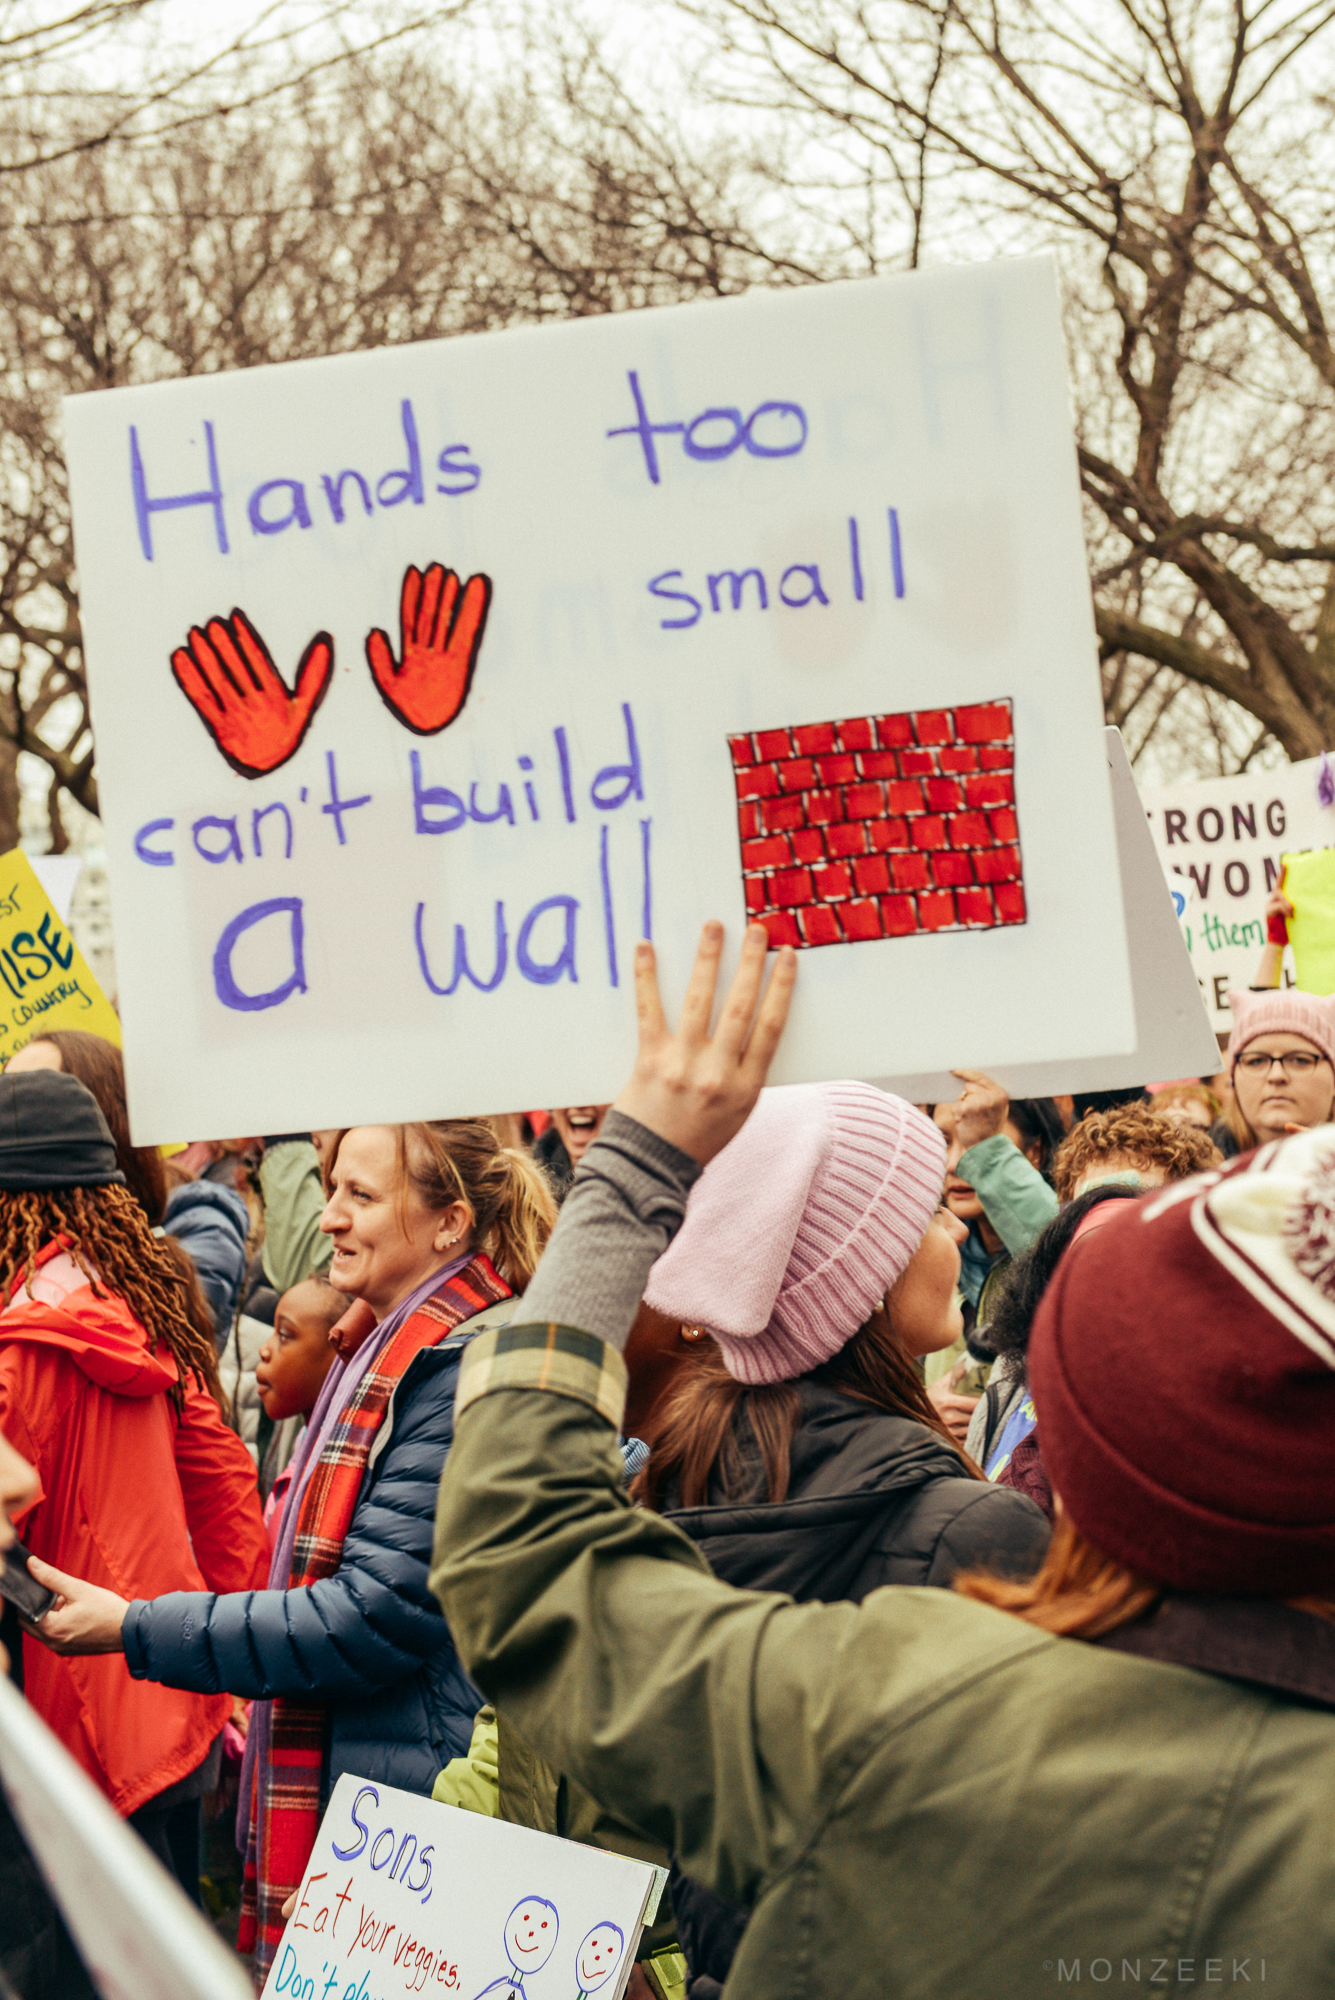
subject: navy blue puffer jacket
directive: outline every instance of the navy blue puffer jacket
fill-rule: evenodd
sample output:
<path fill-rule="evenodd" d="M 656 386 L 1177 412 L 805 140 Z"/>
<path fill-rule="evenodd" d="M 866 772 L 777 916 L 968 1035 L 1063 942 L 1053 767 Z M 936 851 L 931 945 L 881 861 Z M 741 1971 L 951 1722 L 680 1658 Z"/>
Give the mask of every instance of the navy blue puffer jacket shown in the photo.
<path fill-rule="evenodd" d="M 453 1434 L 453 1405 L 460 1357 L 470 1335 L 467 1322 L 454 1336 L 416 1355 L 399 1382 L 375 1441 L 336 1574 L 303 1588 L 231 1593 L 174 1593 L 130 1605 L 122 1631 L 130 1674 L 196 1692 L 226 1691 L 244 1697 L 298 1696 L 321 1702 L 328 1710 L 323 1798 L 344 1772 L 428 1795 L 442 1765 L 467 1751 L 481 1698 L 465 1674 L 428 1581 L 438 1484 Z"/>

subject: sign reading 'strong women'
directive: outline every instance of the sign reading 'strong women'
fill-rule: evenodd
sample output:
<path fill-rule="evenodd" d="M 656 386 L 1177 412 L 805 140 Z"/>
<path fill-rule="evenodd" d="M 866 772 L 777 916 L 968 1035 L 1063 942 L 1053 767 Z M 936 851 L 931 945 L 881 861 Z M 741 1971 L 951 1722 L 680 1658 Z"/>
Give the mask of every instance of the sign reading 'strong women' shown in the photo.
<path fill-rule="evenodd" d="M 1282 877 L 1284 855 L 1335 845 L 1335 807 L 1323 803 L 1319 789 L 1321 759 L 1315 758 L 1272 770 L 1143 789 L 1142 798 L 1164 869 L 1180 900 L 1182 928 L 1213 1025 L 1223 1034 L 1231 1028 L 1228 991 L 1253 985 L 1266 935 L 1265 902 Z M 1293 984 L 1292 965 L 1285 965 L 1284 980 Z"/>

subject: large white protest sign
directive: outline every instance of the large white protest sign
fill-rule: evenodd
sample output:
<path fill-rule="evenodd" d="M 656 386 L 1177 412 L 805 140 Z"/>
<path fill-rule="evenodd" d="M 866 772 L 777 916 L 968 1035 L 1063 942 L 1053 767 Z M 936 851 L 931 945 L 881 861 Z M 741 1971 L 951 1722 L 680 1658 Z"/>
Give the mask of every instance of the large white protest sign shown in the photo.
<path fill-rule="evenodd" d="M 1135 1038 L 1115 849 L 1062 339 L 1052 265 L 1037 259 L 658 310 L 81 396 L 65 405 L 80 575 L 109 856 L 133 1126 L 138 1140 L 607 1100 L 633 1056 L 632 944 L 651 932 L 675 1004 L 705 916 L 723 917 L 734 948 L 748 909 L 804 951 L 798 994 L 774 1080 L 937 1069 L 968 1045 L 990 1067 L 1129 1051 Z"/>
<path fill-rule="evenodd" d="M 292 1913 L 264 1988 L 265 2000 L 393 2000 L 393 1996 L 441 1993 L 476 2000 L 491 1992 L 510 2000 L 619 2000 L 629 1980 L 642 1925 L 653 1918 L 663 1874 L 652 1866 L 344 1775 L 335 1787 Z"/>
<path fill-rule="evenodd" d="M 1309 759 L 1268 772 L 1143 788 L 1142 797 L 1163 866 L 1170 876 L 1191 884 L 1192 893 L 1182 912 L 1183 928 L 1214 1028 L 1225 1033 L 1232 1027 L 1227 991 L 1252 986 L 1266 937 L 1265 902 L 1280 878 L 1283 854 L 1335 845 L 1335 807 L 1321 804 L 1317 789 L 1321 759 Z"/>
<path fill-rule="evenodd" d="M 1122 918 L 1130 953 L 1135 1013 L 1135 1046 L 1130 1053 L 1001 1067 L 997 1076 L 1013 1098 L 1144 1086 L 1152 1082 L 1214 1071 L 1218 1055 L 1216 1040 L 1144 811 L 1119 730 L 1108 727 L 1104 738 L 1112 784 L 1122 890 Z M 959 1080 L 944 1074 L 876 1078 L 879 1084 L 919 1102 L 955 1097 Z M 975 1067 L 969 1042 L 957 1054 L 961 1067 Z M 1118 911 L 1104 911 L 1110 935 L 1118 929 Z"/>
<path fill-rule="evenodd" d="M 101 2000 L 251 2000 L 253 1986 L 236 1960 L 135 1833 L 122 1822 L 106 1800 L 4 1676 L 0 1674 L 0 1781 L 28 1845 L 45 1876 Z"/>

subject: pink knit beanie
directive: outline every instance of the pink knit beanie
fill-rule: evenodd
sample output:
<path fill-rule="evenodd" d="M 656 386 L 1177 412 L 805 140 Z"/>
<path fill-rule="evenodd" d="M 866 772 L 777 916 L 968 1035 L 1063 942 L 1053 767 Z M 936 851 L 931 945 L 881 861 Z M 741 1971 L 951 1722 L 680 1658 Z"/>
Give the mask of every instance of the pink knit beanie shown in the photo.
<path fill-rule="evenodd" d="M 1335 1065 L 1335 995 L 1322 998 L 1295 988 L 1263 992 L 1231 990 L 1228 998 L 1234 1021 L 1226 1056 L 1228 1073 L 1231 1080 L 1237 1059 L 1249 1042 L 1270 1033 L 1291 1033 L 1305 1037 Z"/>
<path fill-rule="evenodd" d="M 651 1272 L 645 1301 L 668 1317 L 705 1327 L 714 1336 L 730 1374 L 751 1385 L 798 1378 L 841 1351 L 908 1265 L 941 1201 L 946 1150 L 944 1133 L 908 1102 L 859 1081 L 767 1088 L 741 1132 L 712 1160 L 691 1192 L 682 1229 Z"/>

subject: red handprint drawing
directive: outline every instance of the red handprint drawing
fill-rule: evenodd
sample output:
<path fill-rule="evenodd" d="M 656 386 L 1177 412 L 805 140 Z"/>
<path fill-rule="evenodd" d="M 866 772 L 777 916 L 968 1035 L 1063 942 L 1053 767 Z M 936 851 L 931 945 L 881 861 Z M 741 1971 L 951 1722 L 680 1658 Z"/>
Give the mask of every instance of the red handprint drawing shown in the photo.
<path fill-rule="evenodd" d="M 366 653 L 374 681 L 386 705 L 405 726 L 422 736 L 438 732 L 457 717 L 466 700 L 486 625 L 492 590 L 491 579 L 476 573 L 462 587 L 457 573 L 433 562 L 423 574 L 409 565 L 402 584 L 400 619 L 402 660 L 396 663 L 388 635 L 377 627 L 366 639 Z"/>
<path fill-rule="evenodd" d="M 170 657 L 173 675 L 228 763 L 240 774 L 252 778 L 272 773 L 295 754 L 331 682 L 334 644 L 328 632 L 317 633 L 303 653 L 291 692 L 279 674 L 268 649 L 242 610 L 234 608 L 229 619 L 212 618 L 203 629 L 192 627 L 186 647 L 176 649 Z"/>

